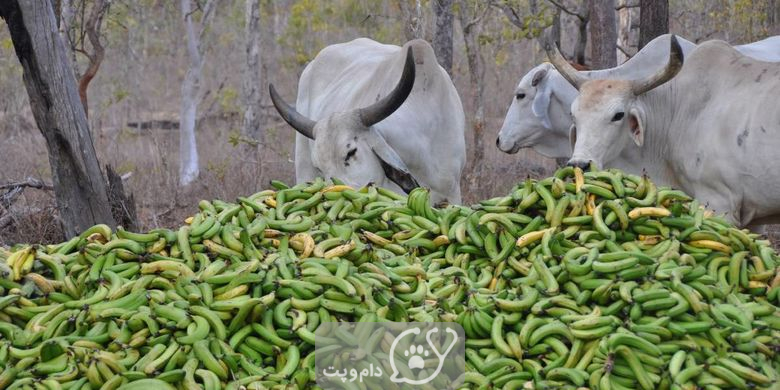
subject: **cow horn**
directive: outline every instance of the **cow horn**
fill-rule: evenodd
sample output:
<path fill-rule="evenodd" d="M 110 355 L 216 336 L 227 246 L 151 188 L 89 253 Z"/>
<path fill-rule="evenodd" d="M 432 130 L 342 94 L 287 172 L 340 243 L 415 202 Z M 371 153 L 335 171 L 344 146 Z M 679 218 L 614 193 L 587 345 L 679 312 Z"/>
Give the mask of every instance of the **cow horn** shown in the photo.
<path fill-rule="evenodd" d="M 543 33 L 540 38 L 540 43 L 544 49 L 551 63 L 564 78 L 574 87 L 578 90 L 588 79 L 580 74 L 562 55 L 554 42 L 549 35 Z"/>
<path fill-rule="evenodd" d="M 415 69 L 414 56 L 411 47 L 407 51 L 406 61 L 400 80 L 396 86 L 386 97 L 367 107 L 362 108 L 358 110 L 359 117 L 364 126 L 369 127 L 383 120 L 389 116 L 401 106 L 408 96 L 413 87 L 415 79 Z"/>
<path fill-rule="evenodd" d="M 675 35 L 672 34 L 670 44 L 670 53 L 669 60 L 665 67 L 654 74 L 642 80 L 637 80 L 632 82 L 632 90 L 635 95 L 640 95 L 657 87 L 672 79 L 681 69 L 684 61 L 681 47 Z"/>
<path fill-rule="evenodd" d="M 298 112 L 291 106 L 282 99 L 272 84 L 269 85 L 270 96 L 274 106 L 284 120 L 298 132 L 308 138 L 314 140 L 315 138 L 313 132 L 316 122 L 304 116 Z"/>

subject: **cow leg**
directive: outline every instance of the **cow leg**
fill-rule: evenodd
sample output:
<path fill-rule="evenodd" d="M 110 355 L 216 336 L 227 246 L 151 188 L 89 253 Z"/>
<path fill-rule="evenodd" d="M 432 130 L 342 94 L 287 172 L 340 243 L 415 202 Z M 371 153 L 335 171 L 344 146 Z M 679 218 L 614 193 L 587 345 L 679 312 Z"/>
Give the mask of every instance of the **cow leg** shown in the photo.
<path fill-rule="evenodd" d="M 318 175 L 318 171 L 314 166 L 311 157 L 311 149 L 310 140 L 306 138 L 306 137 L 296 133 L 295 154 L 296 183 L 303 183 L 313 181 Z"/>

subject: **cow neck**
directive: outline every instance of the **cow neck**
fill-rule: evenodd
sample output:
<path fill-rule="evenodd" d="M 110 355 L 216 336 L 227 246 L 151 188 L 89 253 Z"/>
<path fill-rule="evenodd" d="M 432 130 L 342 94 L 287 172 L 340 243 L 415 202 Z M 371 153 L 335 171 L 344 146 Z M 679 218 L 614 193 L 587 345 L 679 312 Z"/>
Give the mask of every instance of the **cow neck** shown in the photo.
<path fill-rule="evenodd" d="M 637 99 L 637 104 L 644 107 L 645 114 L 644 131 L 644 143 L 641 148 L 632 142 L 625 148 L 613 165 L 632 173 L 639 174 L 646 172 L 658 185 L 666 185 L 686 189 L 676 178 L 680 177 L 676 163 L 685 155 L 684 144 L 680 142 L 682 134 L 681 130 L 685 131 L 689 126 L 676 120 L 679 106 L 677 88 L 673 80 L 655 89 L 644 94 Z"/>

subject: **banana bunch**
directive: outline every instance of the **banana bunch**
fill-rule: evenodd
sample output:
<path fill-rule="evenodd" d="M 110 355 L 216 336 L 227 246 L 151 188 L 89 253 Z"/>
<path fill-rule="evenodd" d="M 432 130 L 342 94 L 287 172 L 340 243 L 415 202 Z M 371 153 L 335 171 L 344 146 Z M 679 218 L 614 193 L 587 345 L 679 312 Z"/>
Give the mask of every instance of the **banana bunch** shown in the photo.
<path fill-rule="evenodd" d="M 568 166 L 546 179 L 521 182 L 508 194 L 471 206 L 431 207 L 427 189 L 414 189 L 407 197 L 371 185 L 357 190 L 335 180 L 331 184 L 321 179 L 291 187 L 274 180 L 272 188 L 232 202 L 201 200 L 198 211 L 176 230 L 156 229 L 141 233 L 97 225 L 66 242 L 46 246 L 24 245 L 0 251 L 0 389 L 214 389 L 315 388 L 314 347 L 316 329 L 324 322 L 457 322 L 466 330 L 466 369 L 463 388 L 720 389 L 776 388 L 780 383 L 780 268 L 769 242 L 712 214 L 681 191 L 655 186 L 649 179 L 614 170 L 585 172 Z M 390 372 L 389 359 L 375 359 L 389 353 L 392 339 L 361 325 L 352 333 L 335 334 L 337 339 L 368 351 L 364 361 Z"/>

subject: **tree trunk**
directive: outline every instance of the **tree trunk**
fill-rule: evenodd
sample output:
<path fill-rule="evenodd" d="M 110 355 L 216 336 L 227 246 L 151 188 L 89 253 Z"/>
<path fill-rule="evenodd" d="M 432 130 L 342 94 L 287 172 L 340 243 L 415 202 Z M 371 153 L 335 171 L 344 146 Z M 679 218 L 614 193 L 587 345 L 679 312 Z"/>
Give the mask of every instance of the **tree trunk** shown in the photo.
<path fill-rule="evenodd" d="M 261 141 L 262 134 L 261 129 L 260 113 L 262 97 L 261 80 L 262 74 L 261 51 L 261 37 L 260 0 L 246 0 L 245 25 L 245 38 L 246 60 L 244 72 L 243 88 L 244 114 L 242 128 L 243 134 L 256 140 Z"/>
<path fill-rule="evenodd" d="M 106 174 L 108 181 L 107 193 L 112 215 L 117 224 L 128 230 L 133 231 L 137 231 L 137 217 L 134 196 L 126 194 L 121 176 L 117 174 L 111 165 L 106 165 Z"/>
<path fill-rule="evenodd" d="M 46 141 L 59 213 L 64 225 L 63 230 L 67 236 L 73 236 L 97 223 L 115 224 L 107 199 L 106 186 L 94 148 L 86 117 L 80 102 L 75 80 L 67 58 L 67 51 L 60 38 L 52 6 L 49 0 L 0 0 L 0 17 L 6 21 L 18 57 L 23 68 L 23 77 L 35 120 Z"/>
<path fill-rule="evenodd" d="M 448 74 L 452 75 L 453 51 L 453 14 L 452 12 L 453 0 L 432 0 L 433 8 L 436 21 L 435 31 L 433 41 L 433 47 L 440 65 L 446 70 Z"/>
<path fill-rule="evenodd" d="M 84 23 L 84 29 L 92 47 L 92 53 L 85 52 L 89 60 L 88 66 L 84 73 L 80 78 L 78 87 L 79 91 L 79 95 L 86 115 L 89 115 L 87 91 L 89 84 L 95 76 L 104 58 L 105 51 L 100 41 L 100 32 L 102 25 L 103 18 L 108 9 L 109 5 L 106 0 L 94 0 L 90 14 L 88 18 Z"/>
<path fill-rule="evenodd" d="M 669 32 L 669 13 L 668 8 L 669 4 L 668 0 L 640 0 L 640 30 L 638 48 L 639 51 L 649 42 L 653 39 Z"/>
<path fill-rule="evenodd" d="M 402 22 L 404 26 L 404 34 L 407 41 L 415 39 L 423 38 L 423 32 L 422 13 L 421 0 L 402 0 L 398 3 L 400 8 L 402 17 Z"/>
<path fill-rule="evenodd" d="M 561 45 L 561 10 L 556 8 L 554 11 L 552 23 L 550 28 L 552 29 L 551 33 L 551 37 L 560 51 Z"/>
<path fill-rule="evenodd" d="M 484 160 L 485 148 L 483 140 L 484 122 L 484 84 L 485 66 L 478 42 L 479 30 L 481 20 L 489 10 L 479 11 L 478 5 L 470 7 L 466 0 L 457 0 L 459 9 L 459 20 L 463 34 L 467 60 L 469 67 L 469 82 L 470 104 L 473 111 L 473 136 L 472 143 L 473 147 L 470 174 L 470 181 L 472 185 L 480 175 L 481 165 Z"/>
<path fill-rule="evenodd" d="M 586 56 L 587 39 L 588 39 L 587 33 L 589 20 L 589 8 L 587 2 L 583 2 L 579 14 L 577 21 L 578 28 L 573 57 L 576 63 L 583 65 L 585 64 Z"/>
<path fill-rule="evenodd" d="M 626 54 L 630 46 L 631 15 L 631 8 L 626 6 L 625 6 L 628 0 L 619 0 L 618 3 L 623 6 L 618 12 L 618 37 L 617 44 L 618 48 L 617 53 L 617 63 L 622 64 L 630 58 L 628 54 Z"/>
<path fill-rule="evenodd" d="M 614 0 L 589 0 L 590 15 L 591 29 L 590 27 L 591 45 L 592 69 L 603 69 L 615 67 L 617 64 L 616 49 L 617 35 L 616 27 L 615 4 Z"/>
<path fill-rule="evenodd" d="M 188 67 L 183 80 L 181 90 L 180 124 L 179 179 L 180 185 L 185 186 L 191 184 L 199 174 L 198 153 L 195 133 L 197 121 L 197 107 L 200 101 L 200 80 L 203 61 L 200 47 L 203 34 L 207 27 L 214 9 L 215 1 L 209 0 L 203 9 L 203 15 L 198 27 L 193 19 L 194 15 L 191 0 L 181 0 L 182 13 L 185 23 L 188 60 Z"/>
<path fill-rule="evenodd" d="M 73 49 L 73 44 L 70 37 L 70 32 L 71 30 L 75 12 L 73 8 L 72 0 L 60 0 L 60 18 L 58 22 L 60 36 L 61 36 L 65 45 L 68 50 L 69 58 L 75 77 L 77 70 L 77 62 L 76 53 Z"/>

